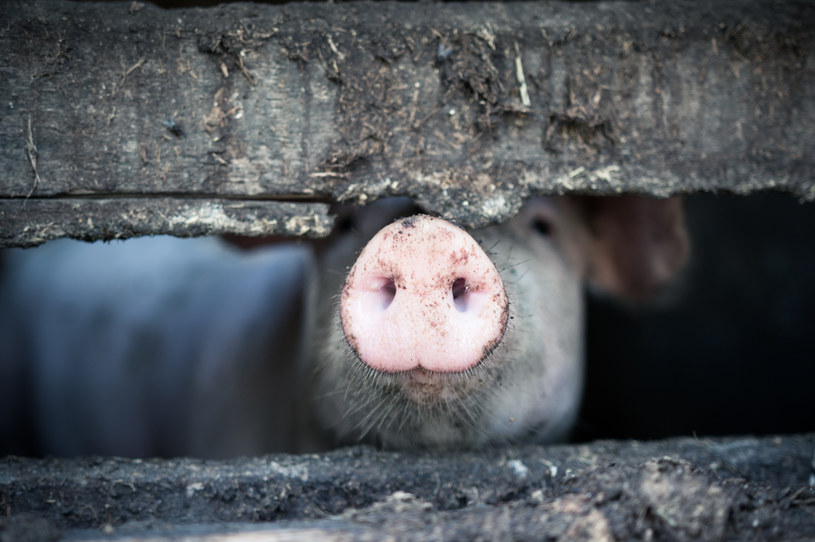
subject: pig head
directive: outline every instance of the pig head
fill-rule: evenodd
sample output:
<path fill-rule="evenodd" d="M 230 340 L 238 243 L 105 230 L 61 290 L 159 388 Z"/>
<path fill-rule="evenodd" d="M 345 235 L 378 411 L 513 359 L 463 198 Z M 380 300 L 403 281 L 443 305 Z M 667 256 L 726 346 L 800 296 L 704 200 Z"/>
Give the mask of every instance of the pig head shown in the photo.
<path fill-rule="evenodd" d="M 333 444 L 364 441 L 395 449 L 447 449 L 522 442 L 549 442 L 564 439 L 574 424 L 580 403 L 583 377 L 583 280 L 616 296 L 639 302 L 658 292 L 681 267 L 689 252 L 679 197 L 664 200 L 623 195 L 611 198 L 569 197 L 533 199 L 508 223 L 468 232 L 443 220 L 422 215 L 408 200 L 385 200 L 361 210 L 341 210 L 338 230 L 319 257 L 320 283 L 309 368 L 312 379 L 308 393 L 317 423 Z"/>

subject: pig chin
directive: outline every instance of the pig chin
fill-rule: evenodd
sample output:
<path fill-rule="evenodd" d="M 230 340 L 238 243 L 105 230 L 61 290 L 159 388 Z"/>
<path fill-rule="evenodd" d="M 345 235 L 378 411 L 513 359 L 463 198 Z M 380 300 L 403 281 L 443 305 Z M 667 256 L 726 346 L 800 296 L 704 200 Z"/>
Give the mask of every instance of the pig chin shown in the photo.
<path fill-rule="evenodd" d="M 525 433 L 537 430 L 530 427 L 524 414 L 517 415 L 518 423 L 515 428 L 500 428 L 496 431 L 489 426 L 496 413 L 491 411 L 496 391 L 503 381 L 512 381 L 512 360 L 504 358 L 507 350 L 500 345 L 483 360 L 468 370 L 456 372 L 435 372 L 419 367 L 397 373 L 387 373 L 373 369 L 356 357 L 339 381 L 345 380 L 342 407 L 332 409 L 336 414 L 343 413 L 336 426 L 343 442 L 366 441 L 390 449 L 461 449 L 513 440 L 512 433 L 521 430 Z"/>
<path fill-rule="evenodd" d="M 484 387 L 489 379 L 483 377 L 479 378 L 473 375 L 480 372 L 477 368 L 469 370 L 467 376 L 463 373 L 441 373 L 418 367 L 400 374 L 397 383 L 402 395 L 408 400 L 418 405 L 427 405 L 441 403 L 449 403 L 476 392 Z"/>

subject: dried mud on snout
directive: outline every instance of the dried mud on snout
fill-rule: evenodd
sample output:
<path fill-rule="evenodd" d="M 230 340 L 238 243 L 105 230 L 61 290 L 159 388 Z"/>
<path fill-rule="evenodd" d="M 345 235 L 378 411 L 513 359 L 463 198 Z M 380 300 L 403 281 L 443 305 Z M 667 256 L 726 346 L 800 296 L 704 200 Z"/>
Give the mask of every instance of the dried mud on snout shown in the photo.
<path fill-rule="evenodd" d="M 93 540 L 138 539 L 164 540 L 178 537 L 267 536 L 341 540 L 380 540 L 387 536 L 402 540 L 541 540 L 805 540 L 815 532 L 815 490 L 810 486 L 815 434 L 771 438 L 677 439 L 654 442 L 598 442 L 588 445 L 507 448 L 454 454 L 383 453 L 367 447 L 347 448 L 323 455 L 290 456 L 278 455 L 228 461 L 174 460 L 138 460 L 90 458 L 72 460 L 7 458 L 0 460 L 0 540 L 15 540 L 23 536 L 45 539 Z"/>

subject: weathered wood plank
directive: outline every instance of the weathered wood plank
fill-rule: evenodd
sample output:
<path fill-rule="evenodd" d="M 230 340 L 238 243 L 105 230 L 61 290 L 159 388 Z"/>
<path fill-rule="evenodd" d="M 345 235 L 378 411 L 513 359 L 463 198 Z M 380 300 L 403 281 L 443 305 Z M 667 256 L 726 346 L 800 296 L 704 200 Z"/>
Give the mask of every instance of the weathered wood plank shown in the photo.
<path fill-rule="evenodd" d="M 322 455 L 276 455 L 227 461 L 175 460 L 130 460 L 118 458 L 30 459 L 12 457 L 0 459 L 0 502 L 4 507 L 0 533 L 33 532 L 35 527 L 57 539 L 61 531 L 68 539 L 174 540 L 191 538 L 213 540 L 255 538 L 259 539 L 402 540 L 540 540 L 543 535 L 554 540 L 711 539 L 803 539 L 812 534 L 815 523 L 811 462 L 815 435 L 777 437 L 708 439 L 685 438 L 650 442 L 610 441 L 568 446 L 533 446 L 447 454 L 410 454 L 377 452 L 370 448 L 349 448 Z"/>
<path fill-rule="evenodd" d="M 319 203 L 294 203 L 271 201 L 236 201 L 225 199 L 187 198 L 142 198 L 108 199 L 68 198 L 33 200 L 0 200 L 0 246 L 28 246 L 63 237 L 91 240 L 123 239 L 136 236 L 166 234 L 184 237 L 225 234 L 237 234 L 246 236 L 283 235 L 323 236 L 328 234 L 333 224 L 333 218 L 328 215 L 328 205 Z"/>
<path fill-rule="evenodd" d="M 787 190 L 805 199 L 815 199 L 815 55 L 815 6 L 805 1 L 733 0 L 713 3 L 684 0 L 656 4 L 536 2 L 414 5 L 391 3 L 253 5 L 233 4 L 203 9 L 164 10 L 149 4 L 14 0 L 0 4 L 0 97 L 3 108 L 0 118 L 0 198 L 181 194 L 205 197 L 309 199 L 363 202 L 390 194 L 409 194 L 430 210 L 472 226 L 507 219 L 529 194 L 570 192 L 671 194 L 701 190 L 723 190 L 741 193 L 770 188 Z M 128 206 L 152 204 L 148 198 L 128 200 Z"/>

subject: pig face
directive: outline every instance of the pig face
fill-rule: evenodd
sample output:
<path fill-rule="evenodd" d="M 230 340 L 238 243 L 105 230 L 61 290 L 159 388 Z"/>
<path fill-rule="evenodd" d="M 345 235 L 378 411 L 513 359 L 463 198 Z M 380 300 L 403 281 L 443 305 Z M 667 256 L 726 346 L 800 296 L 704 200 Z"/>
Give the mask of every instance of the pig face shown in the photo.
<path fill-rule="evenodd" d="M 314 408 L 317 419 L 341 442 L 368 441 L 389 448 L 463 448 L 510 442 L 545 442 L 564 438 L 576 418 L 582 387 L 582 281 L 596 278 L 616 293 L 637 297 L 656 288 L 683 262 L 687 247 L 677 203 L 640 198 L 599 205 L 595 199 L 556 198 L 531 200 L 511 222 L 469 232 L 440 219 L 422 215 L 406 200 L 387 200 L 364 209 L 340 213 L 340 228 L 321 258 L 321 284 L 313 361 Z M 636 233 L 643 224 L 629 224 L 639 202 L 663 208 L 646 215 L 655 234 Z M 633 243 L 652 253 L 646 258 L 628 246 L 629 258 L 613 259 L 615 243 Z"/>

